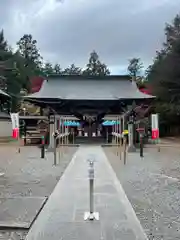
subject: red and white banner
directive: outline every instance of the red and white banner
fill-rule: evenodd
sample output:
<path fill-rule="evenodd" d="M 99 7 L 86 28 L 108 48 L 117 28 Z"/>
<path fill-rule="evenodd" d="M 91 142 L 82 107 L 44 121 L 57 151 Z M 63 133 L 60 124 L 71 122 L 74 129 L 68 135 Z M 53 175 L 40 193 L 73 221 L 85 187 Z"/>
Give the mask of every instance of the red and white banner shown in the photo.
<path fill-rule="evenodd" d="M 19 113 L 11 113 L 12 128 L 12 136 L 14 139 L 18 139 L 19 137 Z"/>
<path fill-rule="evenodd" d="M 156 130 L 152 130 L 152 139 L 154 139 L 154 140 L 159 138 L 159 130 L 158 129 Z"/>
<path fill-rule="evenodd" d="M 153 141 L 154 140 L 159 138 L 159 125 L 158 114 L 152 114 L 151 117 L 151 124 L 152 136 Z"/>

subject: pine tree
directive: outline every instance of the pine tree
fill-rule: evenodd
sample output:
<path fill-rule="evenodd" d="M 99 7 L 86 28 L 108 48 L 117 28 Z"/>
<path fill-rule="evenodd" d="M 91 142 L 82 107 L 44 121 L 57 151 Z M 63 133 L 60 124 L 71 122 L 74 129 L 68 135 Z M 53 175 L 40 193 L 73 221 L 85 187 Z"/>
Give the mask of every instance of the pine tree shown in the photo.
<path fill-rule="evenodd" d="M 109 75 L 110 73 L 110 72 L 106 65 L 99 60 L 99 58 L 98 54 L 94 51 L 91 54 L 90 52 L 90 56 L 88 64 L 87 63 L 86 68 L 83 72 L 84 75 L 97 76 L 102 76 Z"/>
<path fill-rule="evenodd" d="M 140 58 L 133 58 L 129 60 L 128 70 L 130 75 L 135 78 L 133 79 L 136 80 L 136 76 L 137 77 L 139 76 L 141 72 L 140 72 L 143 67 L 143 63 L 142 65 Z"/>
<path fill-rule="evenodd" d="M 82 72 L 81 68 L 75 66 L 75 64 L 71 64 L 70 67 L 66 68 L 63 72 L 64 75 L 81 75 L 82 73 Z"/>

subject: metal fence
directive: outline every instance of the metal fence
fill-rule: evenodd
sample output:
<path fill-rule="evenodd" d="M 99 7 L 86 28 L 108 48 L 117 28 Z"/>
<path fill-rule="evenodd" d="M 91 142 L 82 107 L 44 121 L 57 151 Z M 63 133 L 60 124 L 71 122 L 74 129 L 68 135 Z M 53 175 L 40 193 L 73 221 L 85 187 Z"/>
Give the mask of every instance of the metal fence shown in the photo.
<path fill-rule="evenodd" d="M 112 124 L 112 139 L 110 142 L 108 138 L 109 136 L 110 135 L 106 134 L 107 138 L 106 140 L 106 144 L 103 144 L 103 147 L 108 147 L 121 161 L 123 158 L 124 164 L 126 164 L 127 150 L 127 135 L 124 131 L 124 127 L 123 116 L 121 115 L 115 115 L 107 117 L 106 116 L 105 120 L 109 120 L 115 123 Z"/>

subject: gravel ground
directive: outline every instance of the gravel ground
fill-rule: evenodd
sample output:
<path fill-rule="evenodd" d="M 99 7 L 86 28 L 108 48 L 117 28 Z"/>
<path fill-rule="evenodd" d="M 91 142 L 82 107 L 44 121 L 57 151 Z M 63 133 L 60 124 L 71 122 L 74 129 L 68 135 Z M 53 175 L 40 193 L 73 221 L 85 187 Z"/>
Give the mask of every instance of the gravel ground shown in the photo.
<path fill-rule="evenodd" d="M 150 240 L 180 240 L 180 156 L 180 152 L 178 148 L 163 148 L 160 153 L 153 149 L 145 149 L 144 158 L 140 160 L 139 153 L 133 153 L 129 154 L 126 167 L 121 160 L 109 149 L 105 148 L 104 150 L 126 193 L 138 217 Z"/>
<path fill-rule="evenodd" d="M 53 153 L 46 153 L 46 158 L 41 160 L 40 155 L 40 149 L 36 147 L 21 147 L 21 153 L 17 153 L 17 148 L 12 146 L 7 146 L 3 145 L 5 146 L 0 146 L 0 173 L 4 172 L 6 174 L 4 176 L 0 176 L 0 198 L 23 197 L 42 197 L 49 196 L 69 163 L 74 153 L 77 149 L 76 147 L 72 147 L 68 149 L 62 158 L 58 166 L 53 166 Z M 24 231 L 16 231 L 12 229 L 6 230 L 0 229 L 0 240 L 23 240 L 27 233 Z"/>

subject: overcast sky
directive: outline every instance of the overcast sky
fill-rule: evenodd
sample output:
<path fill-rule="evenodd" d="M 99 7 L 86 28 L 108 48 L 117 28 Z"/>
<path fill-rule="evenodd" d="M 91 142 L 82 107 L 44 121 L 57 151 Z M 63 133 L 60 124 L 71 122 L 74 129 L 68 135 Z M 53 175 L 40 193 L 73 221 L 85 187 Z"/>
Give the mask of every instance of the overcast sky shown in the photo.
<path fill-rule="evenodd" d="M 128 60 L 133 57 L 140 57 L 146 65 L 151 62 L 156 50 L 161 47 L 164 37 L 164 30 L 165 22 L 170 22 L 176 14 L 180 12 L 180 0 L 62 0 L 62 2 L 57 0 L 0 0 L 0 28 L 4 28 L 5 35 L 9 43 L 14 47 L 19 38 L 26 33 L 31 33 L 38 42 L 38 46 L 44 59 L 55 63 L 58 62 L 64 67 L 73 63 L 82 67 L 87 63 L 89 54 L 92 50 L 96 50 L 100 56 L 101 60 L 111 67 L 114 73 L 121 72 L 127 68 Z"/>

